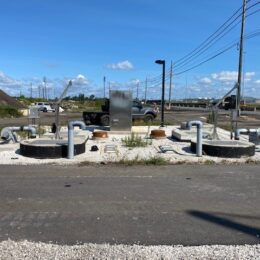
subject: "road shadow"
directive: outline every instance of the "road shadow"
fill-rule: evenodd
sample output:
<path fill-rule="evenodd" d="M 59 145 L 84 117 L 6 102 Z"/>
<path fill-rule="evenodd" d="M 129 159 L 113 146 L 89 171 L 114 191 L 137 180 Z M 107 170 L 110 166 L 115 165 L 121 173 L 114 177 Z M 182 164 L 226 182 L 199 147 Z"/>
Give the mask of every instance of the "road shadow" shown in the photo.
<path fill-rule="evenodd" d="M 221 216 L 221 217 L 215 215 L 211 213 L 204 212 L 195 210 L 191 210 L 187 211 L 187 213 L 192 216 L 221 226 L 234 230 L 236 230 L 245 234 L 247 234 L 251 236 L 256 237 L 260 240 L 260 229 L 256 227 L 254 227 L 236 222 Z"/>

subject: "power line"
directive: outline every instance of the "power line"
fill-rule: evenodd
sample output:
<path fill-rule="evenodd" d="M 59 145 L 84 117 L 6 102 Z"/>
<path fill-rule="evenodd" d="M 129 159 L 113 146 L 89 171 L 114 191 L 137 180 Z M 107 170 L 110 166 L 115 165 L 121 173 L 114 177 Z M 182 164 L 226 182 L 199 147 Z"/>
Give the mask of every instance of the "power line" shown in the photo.
<path fill-rule="evenodd" d="M 180 72 L 174 73 L 174 76 L 183 74 L 184 73 L 196 68 L 204 64 L 209 61 L 210 61 L 224 53 L 231 49 L 235 46 L 237 45 L 237 41 L 231 45 L 227 47 L 223 50 L 214 55 L 207 59 L 187 69 Z M 260 35 L 260 33 L 259 28 L 256 33 L 252 33 L 252 35 L 248 36 L 245 37 L 245 40 L 247 40 L 255 37 Z"/>
<path fill-rule="evenodd" d="M 235 17 L 232 22 L 231 22 L 225 27 L 221 30 L 220 29 L 222 28 L 220 28 L 206 40 L 201 44 L 192 52 L 184 57 L 188 56 L 190 57 L 180 59 L 179 61 L 183 59 L 185 59 L 183 61 L 179 62 L 177 61 L 174 67 L 175 69 L 177 68 L 179 69 L 190 63 L 190 59 L 191 61 L 199 56 L 204 53 L 216 43 L 225 36 L 237 26 L 241 21 L 241 19 L 237 22 L 229 29 L 228 29 L 234 22 L 240 18 L 241 18 L 242 13 L 241 13 Z M 258 1 L 258 2 L 254 4 L 247 8 L 246 9 L 247 12 L 249 10 L 260 3 L 260 1 Z M 258 11 L 256 10 L 255 12 L 251 13 L 245 17 L 248 17 L 252 15 Z M 212 36 L 217 33 L 217 35 L 212 38 Z M 223 24 L 227 24 L 227 21 L 226 23 Z M 218 33 L 216 32 L 221 31 Z M 235 15 L 231 16 L 234 17 L 234 16 Z"/>
<path fill-rule="evenodd" d="M 176 65 L 182 61 L 188 59 L 186 58 L 190 58 L 190 56 L 194 54 L 195 51 L 197 54 L 197 51 L 204 47 L 205 44 L 208 44 L 206 43 L 219 32 L 228 22 L 232 20 L 234 16 L 235 16 L 241 11 L 242 7 L 242 6 L 236 11 L 235 12 L 227 21 L 226 21 L 212 34 L 197 47 L 190 52 L 186 55 L 175 62 Z M 240 13 L 238 17 L 240 17 L 241 15 L 241 13 Z M 236 20 L 237 18 L 237 17 L 235 18 Z"/>

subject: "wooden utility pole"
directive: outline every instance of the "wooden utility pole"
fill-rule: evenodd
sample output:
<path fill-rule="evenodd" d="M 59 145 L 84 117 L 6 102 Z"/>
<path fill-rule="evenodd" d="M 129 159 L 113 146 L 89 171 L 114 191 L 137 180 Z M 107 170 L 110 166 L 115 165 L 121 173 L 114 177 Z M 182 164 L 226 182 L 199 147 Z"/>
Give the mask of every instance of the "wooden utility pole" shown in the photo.
<path fill-rule="evenodd" d="M 43 98 L 46 99 L 47 99 L 47 91 L 46 82 L 46 78 L 44 75 L 43 80 L 44 84 L 43 89 Z"/>
<path fill-rule="evenodd" d="M 136 96 L 136 99 L 138 99 L 139 93 L 139 82 L 137 82 Z"/>
<path fill-rule="evenodd" d="M 246 0 L 243 0 L 243 9 L 242 13 L 241 32 L 240 36 L 239 55 L 239 59 L 238 74 L 237 87 L 236 106 L 237 116 L 240 116 L 240 110 L 241 92 L 241 81 L 242 75 L 243 57 L 244 38 L 244 28 L 245 22 L 246 4 Z"/>
<path fill-rule="evenodd" d="M 147 79 L 146 77 L 145 84 L 145 105 L 147 101 Z"/>
<path fill-rule="evenodd" d="M 104 75 L 103 79 L 103 83 L 104 95 L 104 100 L 106 96 L 106 78 Z"/>
<path fill-rule="evenodd" d="M 32 98 L 32 83 L 30 83 L 30 98 Z"/>
<path fill-rule="evenodd" d="M 169 89 L 169 110 L 171 107 L 171 98 L 172 84 L 172 62 L 171 60 L 170 74 Z"/>

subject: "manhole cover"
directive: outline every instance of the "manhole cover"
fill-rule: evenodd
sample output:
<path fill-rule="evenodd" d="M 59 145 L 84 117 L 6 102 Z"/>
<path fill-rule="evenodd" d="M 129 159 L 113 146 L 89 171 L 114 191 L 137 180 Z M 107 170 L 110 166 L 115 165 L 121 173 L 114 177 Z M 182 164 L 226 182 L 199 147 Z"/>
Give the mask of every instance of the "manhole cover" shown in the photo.
<path fill-rule="evenodd" d="M 152 138 L 157 139 L 161 139 L 166 137 L 165 131 L 164 130 L 156 129 L 157 130 L 152 130 L 150 136 Z"/>
<path fill-rule="evenodd" d="M 93 132 L 93 138 L 108 138 L 108 133 L 105 131 L 95 131 L 97 132 Z"/>

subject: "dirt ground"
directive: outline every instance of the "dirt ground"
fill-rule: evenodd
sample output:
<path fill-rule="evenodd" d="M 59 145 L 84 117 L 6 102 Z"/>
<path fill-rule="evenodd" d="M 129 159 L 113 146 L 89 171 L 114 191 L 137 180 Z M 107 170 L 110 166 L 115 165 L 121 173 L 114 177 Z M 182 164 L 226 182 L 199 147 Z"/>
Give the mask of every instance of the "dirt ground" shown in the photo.
<path fill-rule="evenodd" d="M 206 121 L 210 113 L 207 111 L 182 111 L 174 110 L 172 111 L 165 111 L 165 124 L 169 124 L 174 125 L 179 124 L 184 121 L 193 120 L 199 120 Z M 239 118 L 238 125 L 239 128 L 260 128 L 260 114 L 256 114 L 254 115 L 243 115 Z M 26 116 L 21 118 L 0 118 L 0 128 L 8 126 L 18 126 L 27 125 L 32 123 Z M 82 113 L 79 112 L 75 113 L 69 112 L 61 113 L 60 118 L 61 125 L 66 125 L 69 120 L 82 120 Z M 230 124 L 230 115 L 229 111 L 221 111 L 219 115 L 218 126 L 229 130 Z M 38 124 L 43 125 L 47 125 L 51 126 L 51 125 L 55 120 L 55 113 L 43 113 L 43 111 L 40 115 L 40 119 L 35 121 Z M 161 117 L 160 112 L 156 118 L 156 122 L 160 123 Z"/>

